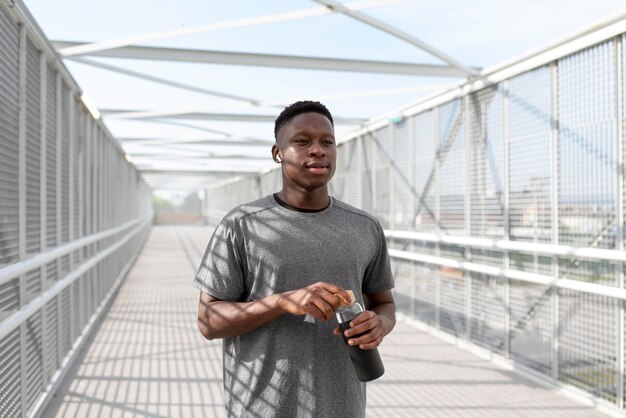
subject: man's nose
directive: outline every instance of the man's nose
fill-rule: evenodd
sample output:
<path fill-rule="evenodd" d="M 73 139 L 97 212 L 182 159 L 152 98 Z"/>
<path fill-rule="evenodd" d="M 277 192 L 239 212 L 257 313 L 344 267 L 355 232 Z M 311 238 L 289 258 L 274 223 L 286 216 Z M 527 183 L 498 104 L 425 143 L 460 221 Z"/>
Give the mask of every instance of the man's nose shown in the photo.
<path fill-rule="evenodd" d="M 321 143 L 316 142 L 312 142 L 310 147 L 309 150 L 309 154 L 311 155 L 320 156 L 324 156 L 325 152 L 324 148 L 321 144 Z"/>

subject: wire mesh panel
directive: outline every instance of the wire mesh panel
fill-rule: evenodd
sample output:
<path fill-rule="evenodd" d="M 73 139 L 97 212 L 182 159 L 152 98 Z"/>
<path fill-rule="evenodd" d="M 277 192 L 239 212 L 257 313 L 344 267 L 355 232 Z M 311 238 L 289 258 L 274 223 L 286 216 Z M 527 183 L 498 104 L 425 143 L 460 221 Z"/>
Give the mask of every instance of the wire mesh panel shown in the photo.
<path fill-rule="evenodd" d="M 72 345 L 71 325 L 73 321 L 71 314 L 70 288 L 66 288 L 58 295 L 59 309 L 57 319 L 60 324 L 58 338 L 58 348 L 62 359 L 68 353 Z"/>
<path fill-rule="evenodd" d="M 373 208 L 373 213 L 379 220 L 383 228 L 389 228 L 391 224 L 390 215 L 390 208 L 391 194 L 390 185 L 391 167 L 390 160 L 391 156 L 390 137 L 389 127 L 385 127 L 375 132 L 372 138 L 375 144 L 374 153 L 374 165 L 375 169 L 374 182 Z"/>
<path fill-rule="evenodd" d="M 471 210 L 471 236 L 488 237 L 500 237 L 504 235 L 504 167 L 503 96 L 502 85 L 494 87 L 486 88 L 470 96 L 469 109 L 471 127 L 470 154 L 470 172 L 469 187 Z"/>
<path fill-rule="evenodd" d="M 477 263 L 498 267 L 504 267 L 504 253 L 501 251 L 484 250 L 476 249 L 472 249 L 467 251 L 467 252 L 471 254 L 471 261 Z"/>
<path fill-rule="evenodd" d="M 19 79 L 19 34 L 17 25 L 8 18 L 6 11 L 3 4 L 0 8 L 0 142 L 2 146 L 0 150 L 0 265 L 15 262 L 18 258 L 18 178 L 15 174 L 19 171 L 18 164 L 18 155 Z"/>
<path fill-rule="evenodd" d="M 438 152 L 440 164 L 439 186 L 440 200 L 440 215 L 439 225 L 444 232 L 451 235 L 466 235 L 465 222 L 465 167 L 464 114 L 461 100 L 455 100 L 440 107 Z"/>
<path fill-rule="evenodd" d="M 551 287 L 516 281 L 512 281 L 510 285 L 510 356 L 516 362 L 525 366 L 539 371 L 547 375 L 551 374 L 552 362 L 552 319 L 551 296 L 552 292 Z"/>
<path fill-rule="evenodd" d="M 575 257 L 559 257 L 558 261 L 560 277 L 570 279 L 583 281 L 610 286 L 618 286 L 619 282 L 619 272 L 618 268 L 621 268 L 621 264 L 607 261 L 599 261 L 587 260 Z"/>
<path fill-rule="evenodd" d="M 336 158 L 335 173 L 329 185 L 329 193 L 344 201 L 346 200 L 346 196 L 348 189 L 349 174 L 347 168 L 349 155 L 345 152 L 349 150 L 349 145 L 345 144 L 341 148 L 337 150 Z"/>
<path fill-rule="evenodd" d="M 70 212 L 69 208 L 70 202 L 70 131 L 69 111 L 70 107 L 69 103 L 71 99 L 69 87 L 63 83 L 61 90 L 61 112 L 60 141 L 59 143 L 61 155 L 61 210 L 61 243 L 69 242 L 70 238 L 69 231 L 70 217 Z M 69 272 L 69 256 L 66 256 L 61 259 L 61 268 L 63 272 Z"/>
<path fill-rule="evenodd" d="M 512 269 L 520 271 L 533 272 L 548 275 L 552 274 L 553 261 L 552 257 L 546 256 L 541 256 L 536 253 L 514 252 L 509 252 L 509 262 Z"/>
<path fill-rule="evenodd" d="M 56 221 L 57 217 L 57 141 L 57 91 L 57 73 L 51 65 L 48 64 L 46 74 L 46 162 L 46 218 L 48 221 L 46 224 L 46 242 L 48 247 L 52 247 L 57 245 L 57 230 L 58 226 Z M 50 279 L 56 275 L 56 266 L 49 266 L 48 270 Z"/>
<path fill-rule="evenodd" d="M 359 166 L 358 174 L 361 179 L 361 204 L 359 207 L 370 213 L 373 213 L 374 201 L 374 191 L 375 173 L 373 167 L 373 157 L 375 146 L 372 140 L 368 137 L 361 137 L 357 139 L 357 145 L 356 156 Z"/>
<path fill-rule="evenodd" d="M 509 196 L 510 236 L 512 240 L 547 242 L 552 241 L 552 230 L 551 165 L 553 159 L 551 141 L 552 116 L 551 105 L 551 72 L 549 67 L 542 67 L 509 80 L 508 90 L 509 110 L 508 130 L 509 150 Z"/>
<path fill-rule="evenodd" d="M 6 283 L 0 284 L 0 312 L 4 317 L 8 314 L 18 310 L 20 306 L 19 289 L 19 279 L 15 277 L 15 279 L 7 281 Z"/>
<path fill-rule="evenodd" d="M 20 363 L 20 342 L 19 329 L 16 329 L 0 341 L 0 410 L 2 417 L 13 418 L 22 418 L 21 394 Z"/>
<path fill-rule="evenodd" d="M 352 140 L 337 148 L 338 155 L 344 156 L 345 160 L 345 165 L 342 170 L 344 177 L 344 189 L 341 195 L 336 195 L 343 201 L 356 207 L 361 207 L 361 177 L 359 171 L 362 167 L 359 167 L 359 157 L 358 153 L 360 144 L 357 140 Z"/>
<path fill-rule="evenodd" d="M 415 263 L 414 268 L 415 293 L 414 300 L 414 317 L 423 322 L 430 325 L 435 325 L 437 316 L 437 303 L 436 299 L 437 287 L 437 267 L 431 264 Z"/>
<path fill-rule="evenodd" d="M 35 403 L 43 391 L 43 360 L 41 346 L 41 314 L 38 312 L 28 319 L 25 324 L 25 344 L 26 358 L 22 367 L 26 367 L 26 377 L 27 381 L 26 394 L 26 410 L 31 411 Z"/>
<path fill-rule="evenodd" d="M 82 276 L 77 280 L 70 286 L 71 298 L 73 303 L 72 308 L 72 329 L 77 331 L 82 330 L 85 324 L 86 314 L 84 307 L 84 303 L 82 299 L 83 293 L 82 289 L 83 287 L 83 281 L 85 280 L 85 276 Z"/>
<path fill-rule="evenodd" d="M 77 102 L 74 107 L 74 113 L 73 117 L 74 121 L 74 147 L 72 169 L 73 174 L 72 195 L 72 217 L 71 221 L 74 235 L 72 239 L 80 238 L 81 224 L 81 211 L 82 198 L 81 193 L 81 176 L 83 168 L 82 162 L 83 158 L 84 138 L 84 131 L 83 126 L 85 117 L 79 111 Z M 81 260 L 81 252 L 76 250 L 73 254 L 74 263 L 79 263 Z M 114 172 L 118 176 L 125 170 L 116 169 Z M 114 210 L 118 210 L 119 205 L 114 204 Z"/>
<path fill-rule="evenodd" d="M 344 176 L 344 191 L 340 194 L 332 193 L 345 202 L 356 207 L 361 207 L 363 199 L 363 188 L 362 184 L 365 179 L 363 177 L 363 168 L 362 141 L 358 138 L 343 144 L 337 148 L 337 154 L 345 157 L 345 164 L 342 170 L 337 166 L 337 172 L 339 172 L 339 176 Z M 331 184 L 335 182 L 335 178 L 332 179 Z"/>
<path fill-rule="evenodd" d="M 616 150 L 615 73 L 614 42 L 610 41 L 560 60 L 558 64 L 559 116 L 559 243 L 583 247 L 615 248 L 616 206 L 615 193 L 616 187 Z"/>
<path fill-rule="evenodd" d="M 610 298 L 566 290 L 559 292 L 559 309 L 560 327 L 558 360 L 559 364 L 559 377 L 565 382 L 581 388 L 601 398 L 611 402 L 616 402 L 619 374 L 616 361 L 618 305 L 616 301 Z"/>
<path fill-rule="evenodd" d="M 439 266 L 438 270 L 438 274 L 440 294 L 440 305 L 439 309 L 440 327 L 450 333 L 456 336 L 464 336 L 466 332 L 466 273 L 462 270 L 451 267 L 443 266 Z M 441 256 L 447 258 L 454 259 L 459 261 L 464 259 L 464 249 L 456 246 L 440 245 Z"/>
<path fill-rule="evenodd" d="M 41 268 L 36 268 L 26 273 L 26 276 L 24 281 L 25 287 L 25 302 L 28 302 L 40 294 L 41 290 Z"/>
<path fill-rule="evenodd" d="M 505 348 L 505 341 L 508 336 L 505 322 L 506 314 L 508 308 L 506 299 L 505 288 L 505 280 L 499 277 L 484 275 L 476 273 L 471 273 L 471 305 L 470 330 L 470 339 L 476 344 L 487 348 L 493 351 L 502 353 Z"/>
<path fill-rule="evenodd" d="M 413 302 L 412 298 L 413 276 L 413 262 L 399 261 L 392 261 L 392 270 L 395 284 L 394 291 L 394 297 L 397 309 L 402 312 L 409 313 L 411 312 L 411 306 Z"/>
<path fill-rule="evenodd" d="M 393 194 L 394 198 L 392 226 L 393 224 L 393 229 L 408 230 L 412 229 L 414 208 L 413 161 L 412 145 L 414 141 L 411 135 L 413 119 L 408 119 L 394 125 L 394 135 L 392 155 Z"/>
<path fill-rule="evenodd" d="M 59 366 L 58 359 L 59 358 L 57 346 L 57 329 L 59 325 L 57 319 L 57 312 L 58 306 L 56 298 L 48 302 L 44 307 L 44 317 L 46 318 L 45 337 L 42 342 L 42 354 L 44 358 L 43 364 L 46 366 L 45 375 L 49 377 L 52 376 Z"/>
<path fill-rule="evenodd" d="M 435 201 L 436 195 L 436 186 L 437 182 L 435 170 L 436 146 L 434 112 L 430 110 L 415 116 L 414 119 L 415 141 L 414 146 L 414 186 L 416 206 L 412 216 L 415 229 L 425 231 L 437 230 L 436 207 Z"/>
<path fill-rule="evenodd" d="M 41 127 L 40 112 L 40 84 L 39 51 L 31 41 L 27 38 L 26 71 L 26 212 L 26 253 L 33 254 L 39 252 L 41 243 L 40 234 L 41 211 L 40 198 L 40 176 L 41 158 L 40 150 L 41 144 L 40 131 Z"/>

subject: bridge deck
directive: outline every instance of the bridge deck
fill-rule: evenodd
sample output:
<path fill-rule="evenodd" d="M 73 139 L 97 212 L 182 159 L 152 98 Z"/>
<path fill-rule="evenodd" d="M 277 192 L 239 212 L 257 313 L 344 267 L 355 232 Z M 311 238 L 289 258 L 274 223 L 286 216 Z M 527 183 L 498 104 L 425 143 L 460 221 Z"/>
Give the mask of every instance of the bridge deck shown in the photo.
<path fill-rule="evenodd" d="M 203 340 L 196 327 L 198 291 L 190 285 L 211 230 L 207 227 L 159 227 L 153 228 L 147 244 L 122 287 L 108 314 L 95 332 L 43 416 L 48 417 L 197 417 L 224 416 L 221 380 L 221 342 Z M 584 417 L 604 416 L 591 407 L 574 402 L 477 356 L 400 322 L 381 348 L 387 371 L 382 378 L 368 385 L 367 417 L 553 417 L 557 416 Z"/>

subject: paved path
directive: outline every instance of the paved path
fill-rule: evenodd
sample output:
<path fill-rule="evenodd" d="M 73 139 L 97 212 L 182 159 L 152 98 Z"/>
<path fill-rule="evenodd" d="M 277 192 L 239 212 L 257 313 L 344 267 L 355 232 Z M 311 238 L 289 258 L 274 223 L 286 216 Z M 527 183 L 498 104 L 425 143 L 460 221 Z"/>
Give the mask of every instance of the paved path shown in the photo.
<path fill-rule="evenodd" d="M 95 332 L 43 416 L 70 418 L 99 417 L 224 417 L 221 380 L 221 342 L 203 340 L 196 327 L 197 290 L 191 286 L 191 281 L 209 237 L 210 229 L 206 227 L 161 227 L 153 228 L 148 243 L 122 287 L 107 316 Z M 381 349 L 387 372 L 381 379 L 368 385 L 368 417 L 599 417 L 604 416 L 590 408 L 558 395 L 492 363 L 400 322 L 395 330 L 385 341 Z"/>

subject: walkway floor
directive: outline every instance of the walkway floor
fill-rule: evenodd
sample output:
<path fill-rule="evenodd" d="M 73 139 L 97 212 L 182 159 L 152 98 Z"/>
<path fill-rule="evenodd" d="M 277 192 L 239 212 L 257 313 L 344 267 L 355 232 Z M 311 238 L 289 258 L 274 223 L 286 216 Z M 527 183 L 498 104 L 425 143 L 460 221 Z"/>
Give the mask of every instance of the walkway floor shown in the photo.
<path fill-rule="evenodd" d="M 196 327 L 198 291 L 190 285 L 211 230 L 206 227 L 160 227 L 153 228 L 148 243 L 122 287 L 107 316 L 96 330 L 43 416 L 68 418 L 101 417 L 224 417 L 221 380 L 221 342 L 203 340 Z M 380 348 L 387 371 L 382 378 L 368 385 L 367 417 L 599 417 L 604 416 L 587 406 L 579 404 L 522 378 L 514 373 L 400 322 Z"/>

